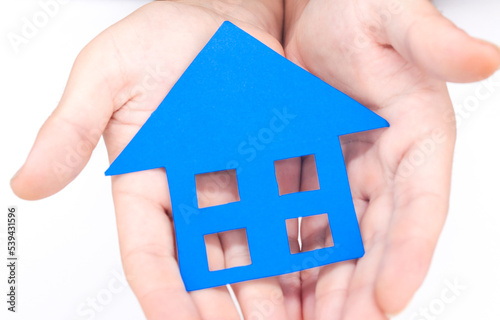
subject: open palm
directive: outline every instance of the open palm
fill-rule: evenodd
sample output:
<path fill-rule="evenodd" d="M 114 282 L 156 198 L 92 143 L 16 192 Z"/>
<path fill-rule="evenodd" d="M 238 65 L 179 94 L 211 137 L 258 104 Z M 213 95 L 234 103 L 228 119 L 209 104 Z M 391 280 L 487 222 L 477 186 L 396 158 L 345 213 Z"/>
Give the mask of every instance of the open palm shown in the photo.
<path fill-rule="evenodd" d="M 76 60 L 63 96 L 58 107 L 42 127 L 27 161 L 11 183 L 16 194 L 27 199 L 39 199 L 57 192 L 75 178 L 86 164 L 93 149 L 103 133 L 110 161 L 115 159 L 153 112 L 195 57 L 225 20 L 229 20 L 282 54 L 281 39 L 282 13 L 281 0 L 272 14 L 255 7 L 255 0 L 242 3 L 222 4 L 217 1 L 182 1 L 176 2 L 157 2 L 146 5 L 115 25 L 106 30 L 85 47 Z M 240 319 L 226 286 L 186 293 L 180 274 L 176 254 L 168 186 L 164 170 L 158 169 L 112 177 L 113 197 L 116 211 L 120 248 L 125 274 L 148 319 Z M 275 319 L 294 319 L 288 316 L 279 278 L 275 277 L 238 284 L 233 287 L 246 318 L 263 316 Z M 230 267 L 250 258 L 243 248 L 241 234 L 229 237 L 211 238 L 206 245 L 211 265 L 218 268 Z M 198 185 L 199 193 L 207 192 L 200 205 L 207 206 L 212 202 L 223 202 L 235 197 L 235 186 L 230 176 L 229 183 L 222 184 L 215 194 L 203 189 L 218 177 L 204 175 Z M 299 188 L 299 177 L 286 173 L 292 169 L 295 173 L 300 172 L 300 162 L 286 162 L 277 172 L 289 189 Z M 295 290 L 295 308 L 300 307 L 299 292 Z M 272 310 L 265 309 L 272 300 Z M 300 316 L 300 309 L 290 312 Z M 268 15 L 269 19 L 262 18 L 259 14 Z"/>
<path fill-rule="evenodd" d="M 110 161 L 114 160 L 141 127 L 224 20 L 229 20 L 275 50 L 376 111 L 391 123 L 390 129 L 352 135 L 343 138 L 344 151 L 355 204 L 365 243 L 366 256 L 355 262 L 346 262 L 307 271 L 241 283 L 233 286 L 245 317 L 249 319 L 331 319 L 344 317 L 350 319 L 376 319 L 402 308 L 424 277 L 438 236 L 446 215 L 455 126 L 450 119 L 451 106 L 443 79 L 462 81 L 477 80 L 490 74 L 499 62 L 498 52 L 492 47 L 469 38 L 449 25 L 425 2 L 392 15 L 389 22 L 381 21 L 377 10 L 385 6 L 385 1 L 293 1 L 286 4 L 285 51 L 278 39 L 282 39 L 282 0 L 265 0 L 266 6 L 256 0 L 152 2 L 105 31 L 90 43 L 77 58 L 60 104 L 41 129 L 28 159 L 12 182 L 13 190 L 25 199 L 39 199 L 57 192 L 75 178 L 86 164 L 100 136 L 104 135 Z M 226 287 L 208 289 L 186 293 L 177 264 L 168 186 L 164 170 L 156 169 L 113 177 L 112 182 L 122 260 L 127 278 L 148 319 L 239 319 Z M 213 238 L 207 245 L 210 263 L 219 267 L 230 267 L 248 259 L 241 235 Z M 308 179 L 311 161 L 307 159 L 284 161 L 277 169 L 277 177 L 285 193 L 311 188 L 314 179 Z M 206 191 L 205 203 L 231 201 L 236 195 L 232 177 L 215 194 L 203 188 L 218 177 L 204 176 L 197 187 L 202 194 Z M 310 221 L 302 224 L 302 247 L 307 250 L 321 245 L 325 238 L 316 235 L 327 232 L 323 221 Z M 290 237 L 296 240 L 299 228 L 291 226 Z"/>
<path fill-rule="evenodd" d="M 364 104 L 389 121 L 391 128 L 346 136 L 341 140 L 353 197 L 366 251 L 365 256 L 357 261 L 350 261 L 301 272 L 303 319 L 386 319 L 387 315 L 401 311 L 423 280 L 427 272 L 436 243 L 447 214 L 453 151 L 455 139 L 455 123 L 445 81 L 476 81 L 486 77 L 499 67 L 500 53 L 493 45 L 471 38 L 451 24 L 428 1 L 345 0 L 333 1 L 286 1 L 284 45 L 286 57 Z M 325 228 L 319 222 L 302 226 L 302 234 L 307 235 Z M 303 246 L 318 246 L 314 241 L 303 237 Z M 307 176 L 307 167 L 302 167 L 302 172 Z"/>

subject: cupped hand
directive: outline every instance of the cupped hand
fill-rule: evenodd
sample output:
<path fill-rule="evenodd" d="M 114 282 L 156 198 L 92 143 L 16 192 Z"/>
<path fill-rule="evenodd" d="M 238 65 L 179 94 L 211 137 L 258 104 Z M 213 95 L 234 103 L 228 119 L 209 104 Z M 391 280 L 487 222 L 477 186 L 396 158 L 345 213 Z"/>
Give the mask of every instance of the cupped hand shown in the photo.
<path fill-rule="evenodd" d="M 281 54 L 282 48 L 280 43 L 282 24 L 282 1 L 196 1 L 164 1 L 148 4 L 103 32 L 84 48 L 76 60 L 60 103 L 41 129 L 26 162 L 11 183 L 16 194 L 25 199 L 39 199 L 56 193 L 76 177 L 86 164 L 103 133 L 110 161 L 114 160 L 152 113 L 195 57 L 225 20 L 231 21 Z M 240 319 L 226 286 L 186 293 L 179 271 L 176 255 L 168 185 L 164 170 L 157 169 L 113 177 L 112 185 L 121 254 L 126 276 L 148 319 Z M 279 278 L 275 277 L 236 284 L 233 288 L 241 306 L 243 314 L 248 318 L 294 319 L 294 315 L 300 315 L 300 299 L 297 273 Z M 248 258 L 248 252 L 243 251 L 242 235 L 231 237 L 211 238 L 206 245 L 210 261 L 215 268 L 230 267 Z M 278 175 L 290 190 L 299 189 L 300 162 L 287 162 L 278 169 Z M 232 183 L 219 184 L 219 190 L 202 197 L 204 207 L 212 202 L 230 201 L 235 195 Z M 198 185 L 200 193 L 207 192 L 205 186 L 218 178 L 214 175 L 203 175 Z"/>
<path fill-rule="evenodd" d="M 366 252 L 360 260 L 344 262 L 301 272 L 303 319 L 312 319 L 383 319 L 402 310 L 424 279 L 448 210 L 452 161 L 455 138 L 454 116 L 445 81 L 464 82 L 480 80 L 492 74 L 500 65 L 500 51 L 493 45 L 470 37 L 442 16 L 427 0 L 341 0 L 295 1 L 285 1 L 284 48 L 286 57 L 357 100 L 388 120 L 390 128 L 344 136 L 341 140 L 353 197 Z M 314 221 L 302 226 L 302 245 L 311 248 L 322 246 L 310 234 L 324 231 L 325 225 Z M 307 176 L 308 167 L 304 166 L 301 173 Z"/>

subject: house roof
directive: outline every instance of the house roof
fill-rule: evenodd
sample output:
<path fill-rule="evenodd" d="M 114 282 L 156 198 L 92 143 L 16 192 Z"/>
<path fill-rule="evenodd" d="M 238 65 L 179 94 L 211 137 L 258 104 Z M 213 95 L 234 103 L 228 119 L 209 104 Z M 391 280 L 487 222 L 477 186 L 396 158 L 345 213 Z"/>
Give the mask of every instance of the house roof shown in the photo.
<path fill-rule="evenodd" d="M 386 120 L 380 117 L 354 100 L 283 57 L 231 23 L 225 21 L 208 43 L 197 56 L 155 111 L 106 172 L 108 176 L 174 165 L 178 163 L 197 165 L 219 154 L 223 161 L 245 157 L 245 145 L 251 148 L 253 138 L 268 152 L 279 150 L 283 147 L 300 146 L 306 148 L 330 141 L 340 135 L 389 126 Z M 213 161 L 205 171 L 216 171 L 217 163 Z"/>

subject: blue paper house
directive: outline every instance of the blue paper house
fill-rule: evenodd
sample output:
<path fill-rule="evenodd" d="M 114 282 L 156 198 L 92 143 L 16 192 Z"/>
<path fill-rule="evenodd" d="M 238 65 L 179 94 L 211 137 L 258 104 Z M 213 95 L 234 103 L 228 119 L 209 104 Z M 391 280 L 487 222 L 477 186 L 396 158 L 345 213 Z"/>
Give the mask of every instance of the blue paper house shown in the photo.
<path fill-rule="evenodd" d="M 308 268 L 360 257 L 365 254 L 353 204 L 338 136 L 388 126 L 386 121 L 357 102 L 281 56 L 229 22 L 225 22 L 191 64 L 157 109 L 106 172 L 106 176 L 164 167 L 166 171 L 170 191 L 180 269 L 185 285 L 188 291 L 292 272 Z M 252 264 L 215 271 L 209 271 L 204 235 L 245 228 Z M 327 213 L 335 246 L 329 248 L 292 254 L 289 246 L 285 221 L 293 218 Z M 275 173 L 275 160 L 314 154 L 320 189 L 316 190 L 280 195 Z M 194 175 L 234 168 L 236 172 L 240 201 L 198 209 Z"/>

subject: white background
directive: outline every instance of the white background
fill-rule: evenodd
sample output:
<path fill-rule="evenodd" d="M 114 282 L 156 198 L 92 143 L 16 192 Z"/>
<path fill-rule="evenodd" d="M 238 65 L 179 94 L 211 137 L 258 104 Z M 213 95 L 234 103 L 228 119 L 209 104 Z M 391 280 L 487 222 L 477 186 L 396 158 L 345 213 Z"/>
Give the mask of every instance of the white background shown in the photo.
<path fill-rule="evenodd" d="M 42 201 L 30 202 L 17 199 L 9 188 L 9 179 L 25 160 L 39 128 L 58 103 L 74 59 L 83 46 L 101 31 L 148 1 L 74 1 L 60 6 L 59 12 L 31 39 L 16 52 L 6 37 L 11 32 L 19 34 L 25 18 L 30 19 L 41 10 L 37 1 L 2 1 L 0 5 L 0 92 L 2 105 L 0 109 L 0 212 L 7 212 L 7 205 L 17 205 L 19 212 L 19 270 L 18 314 L 13 315 L 6 311 L 7 270 L 4 266 L 6 251 L 6 213 L 0 214 L 0 319 L 91 319 L 87 302 L 96 298 L 99 310 L 93 319 L 144 319 L 138 304 L 129 288 L 123 283 L 109 179 L 103 174 L 108 165 L 104 145 L 100 142 L 88 165 L 77 179 L 60 193 Z M 500 319 L 500 211 L 498 207 L 500 172 L 500 71 L 489 80 L 494 92 L 486 98 L 480 94 L 487 92 L 483 83 L 459 85 L 449 84 L 450 91 L 459 120 L 450 212 L 429 273 L 423 285 L 405 311 L 397 320 L 426 319 L 418 314 L 429 307 L 431 319 Z M 444 14 L 469 33 L 500 45 L 500 0 L 441 0 L 434 3 Z M 464 288 L 454 296 L 448 293 L 453 302 L 441 297 L 447 282 L 458 281 Z M 468 110 L 464 106 L 478 101 L 479 107 Z"/>

